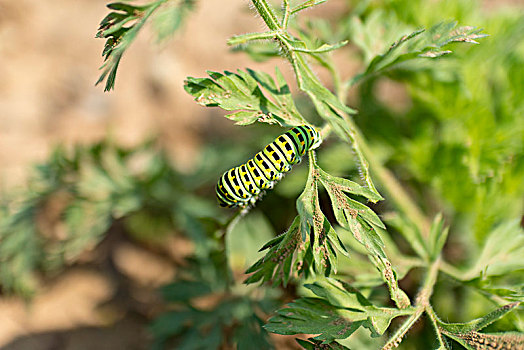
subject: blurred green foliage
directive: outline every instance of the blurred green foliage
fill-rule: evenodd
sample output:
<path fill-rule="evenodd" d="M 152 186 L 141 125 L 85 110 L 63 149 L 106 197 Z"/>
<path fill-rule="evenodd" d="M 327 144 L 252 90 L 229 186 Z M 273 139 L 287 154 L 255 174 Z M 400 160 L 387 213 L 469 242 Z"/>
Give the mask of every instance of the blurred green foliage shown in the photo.
<path fill-rule="evenodd" d="M 142 5 L 135 5 L 128 2 L 114 2 L 107 5 L 111 11 L 101 22 L 96 37 L 107 39 L 102 54 L 104 58 L 104 63 L 101 68 L 102 72 L 96 84 L 106 81 L 104 90 L 107 91 L 114 89 L 117 71 L 122 57 L 125 52 L 136 38 L 138 34 L 151 17 L 157 37 L 157 41 L 161 42 L 172 36 L 181 26 L 185 17 L 193 8 L 194 4 L 194 0 L 177 0 L 173 1 L 165 0 L 154 0 Z"/>
<path fill-rule="evenodd" d="M 521 11 L 501 10 L 487 15 L 476 1 L 442 1 L 426 7 L 423 1 L 414 1 L 405 7 L 398 2 L 389 2 L 382 11 L 389 11 L 384 16 L 386 28 L 390 18 L 414 27 L 426 25 L 446 17 L 458 19 L 461 23 L 481 24 L 490 37 L 477 46 L 456 48 L 454 55 L 441 62 L 431 62 L 412 67 L 403 67 L 388 74 L 388 78 L 403 82 L 411 104 L 400 113 L 384 104 L 374 92 L 381 80 L 371 81 L 360 87 L 359 112 L 357 123 L 370 140 L 390 149 L 387 161 L 388 166 L 395 168 L 410 182 L 421 199 L 430 193 L 437 203 L 420 202 L 428 209 L 445 210 L 469 243 L 472 234 L 479 243 L 483 240 L 493 225 L 503 220 L 517 217 L 523 213 L 524 173 L 524 96 L 521 88 L 524 84 L 524 44 L 521 39 L 524 21 Z"/>

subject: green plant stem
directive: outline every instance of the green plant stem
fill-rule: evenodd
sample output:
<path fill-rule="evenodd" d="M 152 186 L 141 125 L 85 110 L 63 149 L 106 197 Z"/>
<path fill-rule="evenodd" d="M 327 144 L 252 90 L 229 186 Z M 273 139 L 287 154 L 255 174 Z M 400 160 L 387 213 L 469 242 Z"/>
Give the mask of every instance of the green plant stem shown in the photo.
<path fill-rule="evenodd" d="M 284 15 L 282 21 L 282 28 L 287 28 L 288 26 L 290 16 L 291 8 L 290 10 L 289 0 L 285 0 L 283 1 L 284 5 Z"/>
<path fill-rule="evenodd" d="M 224 234 L 227 234 L 232 231 L 232 230 L 242 216 L 244 216 L 247 212 L 243 210 L 237 210 L 222 226 L 222 227 Z"/>
<path fill-rule="evenodd" d="M 271 7 L 266 0 L 252 0 L 253 5 L 268 27 L 269 29 L 274 31 L 281 30 L 281 28 L 277 18 Z"/>
<path fill-rule="evenodd" d="M 242 216 L 243 216 L 248 212 L 244 210 L 237 210 L 220 228 L 219 233 L 220 231 L 220 243 L 223 248 L 226 255 L 227 257 L 226 245 L 225 240 L 228 235 L 229 235 L 236 225 Z"/>
<path fill-rule="evenodd" d="M 243 210 L 238 210 L 220 227 L 219 232 L 220 236 L 219 239 L 220 245 L 223 250 L 224 254 L 225 263 L 228 268 L 227 279 L 227 290 L 230 290 L 235 283 L 235 279 L 229 267 L 230 266 L 229 262 L 227 249 L 226 238 L 231 232 L 241 218 L 243 216 L 248 212 Z"/>
<path fill-rule="evenodd" d="M 322 127 L 322 129 L 320 131 L 321 138 L 324 140 L 327 139 L 332 131 L 331 125 L 327 123 Z"/>
<path fill-rule="evenodd" d="M 398 347 L 403 337 L 407 332 L 420 317 L 424 310 L 417 309 L 402 325 L 382 348 L 384 350 L 389 350 Z"/>
<path fill-rule="evenodd" d="M 440 328 L 438 324 L 441 322 L 440 320 L 434 311 L 431 305 L 429 304 L 426 308 L 426 312 L 435 330 L 439 343 L 441 346 L 441 348 L 449 349 L 449 346 L 442 334 Z"/>
<path fill-rule="evenodd" d="M 430 298 L 433 292 L 433 289 L 436 282 L 441 262 L 441 258 L 439 257 L 430 265 L 422 286 L 415 300 L 415 311 L 401 326 L 393 335 L 384 346 L 382 350 L 389 350 L 398 347 L 404 336 L 423 313 L 428 311 L 430 307 Z"/>

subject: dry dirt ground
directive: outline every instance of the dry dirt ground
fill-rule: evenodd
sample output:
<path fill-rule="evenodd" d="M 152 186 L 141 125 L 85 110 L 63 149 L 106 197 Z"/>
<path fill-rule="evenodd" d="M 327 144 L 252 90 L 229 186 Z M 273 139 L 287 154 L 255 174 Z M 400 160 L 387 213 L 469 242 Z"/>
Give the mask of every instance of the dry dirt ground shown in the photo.
<path fill-rule="evenodd" d="M 0 193 L 23 185 L 29 164 L 45 159 L 54 144 L 89 143 L 109 136 L 123 144 L 136 144 L 151 135 L 158 135 L 179 168 L 188 170 L 196 158 L 202 141 L 198 130 L 207 125 L 220 128 L 231 128 L 231 122 L 219 117 L 221 112 L 200 107 L 182 90 L 185 76 L 203 76 L 206 69 L 220 71 L 248 67 L 272 72 L 276 63 L 288 78 L 292 78 L 291 69 L 281 61 L 255 65 L 243 55 L 230 53 L 226 41 L 231 35 L 262 30 L 261 19 L 254 20 L 245 0 L 201 0 L 188 25 L 176 38 L 161 46 L 155 45 L 147 28 L 124 56 L 118 76 L 115 91 L 104 94 L 102 86 L 93 86 L 99 75 L 103 40 L 94 38 L 98 23 L 107 14 L 106 0 L 0 0 Z M 173 273 L 173 264 L 168 260 L 118 238 L 116 244 L 109 239 L 93 259 L 97 264 L 72 269 L 50 281 L 30 304 L 14 298 L 0 297 L 0 349 L 49 349 L 145 349 L 149 340 L 144 326 L 155 305 L 154 288 L 168 281 Z M 114 269 L 99 269 L 104 265 L 108 250 L 122 275 L 115 276 Z M 319 11 L 336 13 L 344 1 L 331 0 Z"/>

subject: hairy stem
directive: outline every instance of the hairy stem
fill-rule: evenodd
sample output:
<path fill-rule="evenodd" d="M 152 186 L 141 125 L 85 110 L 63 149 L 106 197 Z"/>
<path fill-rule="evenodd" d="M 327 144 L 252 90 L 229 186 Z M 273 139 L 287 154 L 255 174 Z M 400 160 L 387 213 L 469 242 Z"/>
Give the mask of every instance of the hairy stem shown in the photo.
<path fill-rule="evenodd" d="M 284 7 L 284 16 L 282 20 L 282 25 L 281 25 L 284 29 L 288 27 L 289 18 L 290 18 L 291 9 L 289 4 L 289 0 L 285 0 L 283 1 Z"/>
<path fill-rule="evenodd" d="M 276 16 L 270 5 L 268 4 L 266 0 L 252 0 L 253 5 L 266 24 L 270 30 L 276 31 L 281 29 L 280 25 Z"/>
<path fill-rule="evenodd" d="M 429 300 L 433 292 L 433 288 L 436 282 L 441 263 L 441 257 L 439 256 L 436 260 L 432 262 L 430 266 L 424 281 L 422 288 L 417 295 L 416 300 L 416 306 L 420 305 L 424 309 L 430 305 Z"/>
<path fill-rule="evenodd" d="M 332 128 L 330 124 L 328 123 L 325 123 L 320 131 L 321 138 L 324 140 L 327 139 L 332 131 Z"/>
<path fill-rule="evenodd" d="M 433 289 L 436 282 L 441 262 L 441 258 L 439 257 L 430 265 L 422 286 L 415 300 L 415 313 L 409 317 L 393 335 L 384 346 L 382 350 L 389 350 L 398 347 L 404 336 L 424 312 L 428 312 L 431 307 L 430 302 L 430 298 L 433 292 Z"/>
<path fill-rule="evenodd" d="M 423 312 L 423 310 L 417 309 L 402 325 L 382 348 L 384 350 L 389 350 L 398 347 L 404 336 L 417 320 L 419 319 Z"/>
<path fill-rule="evenodd" d="M 441 348 L 448 349 L 449 349 L 449 346 L 443 335 L 440 330 L 438 324 L 440 320 L 436 314 L 430 304 L 426 308 L 426 312 L 430 320 L 433 327 L 434 327 L 437 338 Z"/>

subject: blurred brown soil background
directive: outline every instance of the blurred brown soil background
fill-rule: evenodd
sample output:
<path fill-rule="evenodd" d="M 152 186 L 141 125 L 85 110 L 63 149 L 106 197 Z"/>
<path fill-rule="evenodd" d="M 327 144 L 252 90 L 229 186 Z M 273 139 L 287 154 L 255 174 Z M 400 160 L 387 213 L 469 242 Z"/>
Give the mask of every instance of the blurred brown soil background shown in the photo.
<path fill-rule="evenodd" d="M 290 67 L 281 60 L 258 64 L 252 62 L 245 55 L 231 53 L 225 42 L 231 35 L 263 30 L 261 19 L 255 19 L 245 0 L 200 0 L 185 27 L 175 38 L 161 45 L 155 45 L 151 32 L 146 28 L 124 55 L 117 77 L 115 90 L 104 94 L 102 85 L 94 87 L 100 72 L 104 40 L 94 38 L 99 21 L 107 14 L 106 0 L 59 0 L 49 1 L 27 0 L 0 0 L 0 195 L 23 185 L 30 165 L 45 159 L 54 144 L 89 143 L 109 137 L 124 145 L 134 145 L 152 135 L 156 135 L 172 157 L 174 164 L 181 169 L 190 169 L 199 152 L 202 141 L 201 128 L 232 128 L 232 123 L 220 117 L 221 111 L 199 107 L 183 89 L 183 81 L 188 76 L 204 76 L 206 69 L 219 71 L 250 67 L 272 73 L 276 63 L 291 82 L 293 74 Z M 27 304 L 16 298 L 0 296 L 0 349 L 147 349 L 148 338 L 145 328 L 148 314 L 154 313 L 157 304 L 154 289 L 170 280 L 174 271 L 169 257 L 156 255 L 122 238 L 117 230 L 87 260 L 104 262 L 109 250 L 115 258 L 116 267 L 103 270 L 89 265 L 72 268 L 48 282 L 32 302 Z M 332 0 L 307 15 L 337 14 L 344 5 L 343 0 Z M 174 241 L 170 244 L 177 249 L 185 246 Z M 115 277 L 114 270 L 120 271 L 121 275 Z M 492 0 L 485 6 L 495 6 Z"/>
<path fill-rule="evenodd" d="M 247 1 L 231 0 L 200 0 L 183 30 L 162 45 L 155 44 L 151 31 L 146 27 L 124 55 L 118 72 L 115 91 L 103 93 L 103 85 L 93 86 L 100 73 L 104 40 L 95 38 L 98 23 L 108 12 L 105 0 L 46 1 L 30 0 L 0 0 L 0 195 L 23 186 L 30 166 L 45 159 L 55 144 L 91 143 L 109 137 L 122 145 L 134 145 L 153 135 L 165 146 L 178 169 L 190 169 L 199 152 L 201 128 L 231 128 L 233 124 L 220 116 L 220 111 L 201 108 L 183 89 L 183 81 L 188 76 L 204 76 L 206 69 L 221 71 L 248 67 L 273 72 L 276 63 L 288 78 L 292 78 L 292 70 L 282 62 L 255 64 L 244 55 L 230 52 L 225 41 L 232 35 L 262 30 L 262 22 L 249 10 Z M 148 339 L 144 326 L 149 322 L 139 314 L 151 315 L 158 303 L 154 292 L 155 288 L 169 281 L 173 274 L 173 264 L 168 260 L 120 238 L 118 244 L 104 242 L 115 258 L 117 268 L 123 275 L 115 277 L 112 269 L 100 270 L 99 265 L 74 267 L 46 283 L 30 304 L 12 297 L 0 296 L 0 349 L 147 349 Z M 88 254 L 87 261 L 104 262 L 104 249 Z M 320 9 L 319 16 L 325 11 L 331 12 L 344 3 L 334 0 L 332 5 Z M 180 242 L 172 242 L 173 249 L 180 249 Z M 136 308 L 143 309 L 135 313 L 128 311 Z"/>

